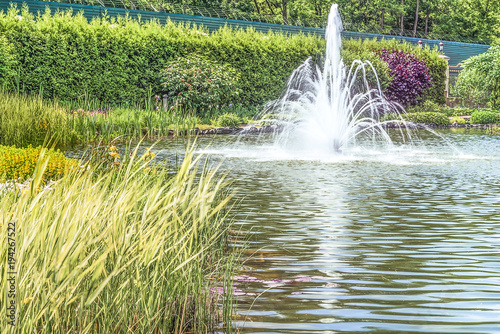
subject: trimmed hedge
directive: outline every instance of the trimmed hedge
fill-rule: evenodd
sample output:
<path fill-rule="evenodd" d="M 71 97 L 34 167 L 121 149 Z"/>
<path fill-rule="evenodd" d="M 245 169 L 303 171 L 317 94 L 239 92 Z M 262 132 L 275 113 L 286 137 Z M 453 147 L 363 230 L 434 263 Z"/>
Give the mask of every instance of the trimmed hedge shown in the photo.
<path fill-rule="evenodd" d="M 441 113 L 437 112 L 420 112 L 416 113 L 410 113 L 402 115 L 403 119 L 410 122 L 419 123 L 433 123 L 437 125 L 447 125 L 451 124 L 447 116 Z"/>
<path fill-rule="evenodd" d="M 11 86 L 14 84 L 13 80 L 16 70 L 17 64 L 13 46 L 8 40 L 4 34 L 0 34 L 0 87 Z"/>
<path fill-rule="evenodd" d="M 445 60 L 439 57 L 437 50 L 431 50 L 428 46 L 421 48 L 412 45 L 408 43 L 402 43 L 395 39 L 377 41 L 376 39 L 368 40 L 359 40 L 350 39 L 343 42 L 344 51 L 355 55 L 359 55 L 359 59 L 362 59 L 362 55 L 366 54 L 367 50 L 375 53 L 383 49 L 392 50 L 402 50 L 406 53 L 411 53 L 416 55 L 420 59 L 424 59 L 432 79 L 432 86 L 424 90 L 422 98 L 423 101 L 429 100 L 438 104 L 442 104 L 446 103 L 444 94 L 447 64 Z M 379 74 L 382 84 L 387 85 L 385 77 Z M 376 67 L 378 74 L 382 72 L 378 69 L 383 67 L 377 63 Z"/>
<path fill-rule="evenodd" d="M 127 18 L 95 19 L 90 22 L 80 13 L 75 15 L 70 11 L 51 14 L 49 10 L 35 18 L 25 7 L 20 11 L 13 7 L 6 13 L 0 13 L 0 34 L 5 34 L 10 42 L 15 45 L 15 51 L 21 65 L 21 85 L 28 91 L 37 92 L 42 90 L 45 97 L 57 97 L 63 101 L 74 100 L 86 93 L 106 103 L 122 103 L 142 101 L 149 93 L 150 87 L 153 93 L 160 93 L 160 73 L 169 61 L 193 53 L 199 54 L 222 64 L 228 64 L 242 74 L 238 85 L 243 91 L 233 103 L 241 103 L 247 106 L 259 104 L 278 97 L 282 91 L 291 72 L 309 56 L 317 56 L 323 53 L 325 42 L 316 36 L 295 35 L 289 36 L 278 33 L 263 34 L 252 30 L 233 30 L 227 27 L 210 34 L 201 27 L 170 23 L 162 25 L 156 21 L 140 22 Z"/>

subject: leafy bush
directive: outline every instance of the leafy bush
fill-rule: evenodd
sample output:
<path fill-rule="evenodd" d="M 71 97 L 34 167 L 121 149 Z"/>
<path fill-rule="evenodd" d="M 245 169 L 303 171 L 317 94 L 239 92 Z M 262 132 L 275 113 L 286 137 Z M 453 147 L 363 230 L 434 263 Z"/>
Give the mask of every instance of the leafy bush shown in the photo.
<path fill-rule="evenodd" d="M 477 110 L 471 114 L 470 123 L 473 124 L 487 124 L 496 123 L 500 122 L 500 118 L 498 114 L 494 112 L 485 110 Z"/>
<path fill-rule="evenodd" d="M 451 124 L 456 123 L 461 124 L 470 123 L 468 122 L 463 118 L 456 116 L 451 119 L 450 118 L 450 122 Z"/>
<path fill-rule="evenodd" d="M 220 115 L 217 119 L 213 120 L 212 121 L 212 125 L 219 127 L 236 127 L 240 126 L 241 122 L 241 120 L 236 114 L 232 113 L 227 113 Z"/>
<path fill-rule="evenodd" d="M 430 100 L 428 100 L 413 106 L 409 107 L 405 110 L 409 113 L 418 112 L 437 112 L 442 113 L 447 115 L 451 112 L 451 108 L 443 104 L 441 105 L 434 102 Z"/>
<path fill-rule="evenodd" d="M 500 54 L 500 45 L 490 47 L 487 52 L 471 57 L 463 62 L 464 69 L 460 73 L 454 88 L 454 93 L 463 99 L 466 104 L 475 105 L 488 103 L 492 107 L 500 106 L 500 64 L 499 60 Z"/>
<path fill-rule="evenodd" d="M 200 110 L 204 111 L 216 106 L 230 103 L 237 97 L 240 91 L 236 85 L 239 78 L 239 73 L 232 68 L 226 65 L 220 65 L 213 61 L 196 56 L 190 56 L 185 58 L 181 58 L 166 64 L 166 68 L 162 72 L 162 76 L 161 80 L 163 88 L 163 92 L 168 94 L 171 100 L 170 104 L 174 104 L 178 107 L 193 110 Z"/>
<path fill-rule="evenodd" d="M 0 34 L 5 34 L 11 44 L 15 45 L 15 52 L 21 66 L 20 83 L 29 93 L 42 91 L 46 98 L 58 97 L 62 101 L 75 100 L 84 93 L 106 103 L 129 103 L 142 101 L 151 89 L 154 95 L 162 91 L 160 79 L 166 64 L 175 59 L 195 54 L 235 69 L 242 75 L 237 86 L 244 91 L 232 103 L 240 103 L 246 106 L 257 105 L 279 97 L 291 72 L 309 56 L 316 56 L 323 53 L 325 42 L 318 36 L 293 35 L 289 36 L 282 33 L 260 33 L 252 29 L 236 30 L 226 27 L 208 35 L 203 28 L 169 22 L 163 25 L 156 21 L 141 22 L 127 18 L 110 18 L 95 19 L 90 22 L 80 13 L 76 14 L 62 11 L 52 14 L 48 11 L 36 18 L 25 7 L 20 12 L 16 7 L 0 15 Z M 22 16 L 22 20 L 17 19 L 18 14 Z"/>
<path fill-rule="evenodd" d="M 419 60 L 415 55 L 404 52 L 403 49 L 392 51 L 383 48 L 380 52 L 380 58 L 388 64 L 389 72 L 394 79 L 387 88 L 386 95 L 389 100 L 397 102 L 405 107 L 414 105 L 418 102 L 417 100 L 422 94 L 425 89 L 431 86 L 431 77 L 428 72 L 427 66 L 423 60 Z"/>
<path fill-rule="evenodd" d="M 343 41 L 343 49 L 348 51 L 356 55 L 361 55 L 369 51 L 377 53 L 383 49 L 391 51 L 402 50 L 406 53 L 413 54 L 419 59 L 425 61 L 429 73 L 432 79 L 432 85 L 424 90 L 421 98 L 423 101 L 430 100 L 438 104 L 442 104 L 446 103 L 444 94 L 446 77 L 447 64 L 444 59 L 440 58 L 437 49 L 432 50 L 427 46 L 420 48 L 408 43 L 402 43 L 396 39 L 383 39 L 379 41 L 375 39 L 356 40 L 352 39 Z M 380 65 L 374 66 L 381 77 L 381 72 Z M 363 60 L 362 56 L 356 58 Z M 385 80 L 382 76 L 381 83 Z"/>
<path fill-rule="evenodd" d="M 27 148 L 17 148 L 14 146 L 0 146 L 0 182 L 3 182 L 11 180 L 21 181 L 30 178 L 33 174 L 41 153 L 41 147 L 34 148 L 30 146 Z M 48 158 L 48 161 L 43 178 L 47 180 L 53 180 L 62 177 L 68 170 L 77 166 L 77 160 L 66 158 L 62 153 L 53 149 L 49 149 L 45 151 L 44 156 Z"/>
<path fill-rule="evenodd" d="M 410 113 L 402 115 L 402 118 L 407 121 L 417 123 L 433 123 L 437 125 L 447 125 L 451 124 L 447 116 L 441 113 L 435 112 L 423 112 L 419 113 Z"/>
<path fill-rule="evenodd" d="M 473 115 L 471 114 L 478 110 L 477 108 L 456 107 L 448 109 L 446 115 L 450 117 L 457 116 L 466 116 Z"/>

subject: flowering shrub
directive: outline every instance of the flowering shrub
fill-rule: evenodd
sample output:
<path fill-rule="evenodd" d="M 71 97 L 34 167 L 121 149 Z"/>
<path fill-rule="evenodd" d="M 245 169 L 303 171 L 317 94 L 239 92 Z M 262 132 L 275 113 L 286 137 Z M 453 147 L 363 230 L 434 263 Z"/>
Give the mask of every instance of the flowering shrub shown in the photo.
<path fill-rule="evenodd" d="M 31 177 L 34 171 L 41 152 L 41 147 L 34 148 L 30 146 L 27 148 L 16 148 L 13 146 L 0 146 L 0 182 L 3 182 L 11 180 L 25 180 Z M 53 149 L 47 149 L 43 157 L 48 157 L 49 159 L 44 175 L 44 179 L 49 180 L 53 180 L 62 177 L 67 170 L 77 166 L 77 160 L 66 158 L 62 153 Z"/>
<path fill-rule="evenodd" d="M 420 60 L 413 54 L 404 52 L 403 50 L 388 51 L 387 49 L 380 50 L 380 58 L 388 64 L 390 74 L 393 78 L 385 93 L 388 99 L 399 103 L 405 107 L 418 104 L 418 99 L 422 94 L 424 90 L 432 85 L 432 79 L 430 75 L 426 64 L 424 60 Z"/>
<path fill-rule="evenodd" d="M 209 60 L 196 56 L 191 56 L 184 58 L 180 58 L 167 64 L 166 69 L 162 71 L 161 80 L 164 93 L 168 94 L 170 104 L 190 110 L 207 111 L 211 109 L 216 109 L 219 105 L 228 104 L 238 95 L 240 91 L 236 84 L 239 79 L 239 73 L 234 69 L 226 65 L 221 65 Z"/>

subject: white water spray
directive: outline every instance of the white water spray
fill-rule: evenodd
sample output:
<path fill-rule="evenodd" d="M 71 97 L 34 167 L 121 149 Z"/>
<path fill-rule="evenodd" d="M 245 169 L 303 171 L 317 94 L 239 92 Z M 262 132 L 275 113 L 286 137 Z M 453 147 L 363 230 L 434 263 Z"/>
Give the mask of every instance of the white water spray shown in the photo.
<path fill-rule="evenodd" d="M 323 67 L 315 65 L 310 57 L 300 67 L 295 70 L 289 80 L 287 88 L 282 98 L 273 104 L 268 113 L 267 122 L 271 121 L 278 125 L 282 131 L 276 134 L 275 144 L 283 148 L 290 148 L 311 151 L 339 153 L 353 143 L 357 138 L 379 143 L 390 144 L 391 140 L 384 129 L 379 117 L 388 112 L 397 112 L 400 107 L 392 104 L 384 99 L 376 73 L 373 67 L 369 62 L 355 61 L 349 69 L 344 65 L 341 58 L 341 33 L 343 29 L 341 19 L 338 10 L 338 4 L 333 4 L 331 9 L 326 30 L 326 53 Z M 368 72 L 373 73 L 374 80 L 369 81 L 367 77 Z"/>

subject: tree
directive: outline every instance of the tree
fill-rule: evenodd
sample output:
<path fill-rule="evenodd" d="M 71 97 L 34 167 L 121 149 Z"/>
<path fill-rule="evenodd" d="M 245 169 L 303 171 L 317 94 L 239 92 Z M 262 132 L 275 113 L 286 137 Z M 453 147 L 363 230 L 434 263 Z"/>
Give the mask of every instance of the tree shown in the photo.
<path fill-rule="evenodd" d="M 460 73 L 454 88 L 454 93 L 458 95 L 471 104 L 478 104 L 487 103 L 494 107 L 500 106 L 500 46 L 494 46 L 484 53 L 467 59 L 463 64 L 464 68 Z"/>

